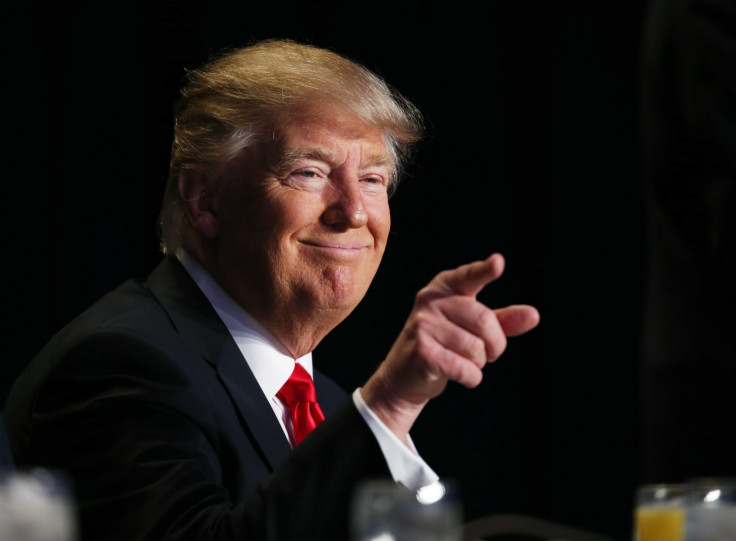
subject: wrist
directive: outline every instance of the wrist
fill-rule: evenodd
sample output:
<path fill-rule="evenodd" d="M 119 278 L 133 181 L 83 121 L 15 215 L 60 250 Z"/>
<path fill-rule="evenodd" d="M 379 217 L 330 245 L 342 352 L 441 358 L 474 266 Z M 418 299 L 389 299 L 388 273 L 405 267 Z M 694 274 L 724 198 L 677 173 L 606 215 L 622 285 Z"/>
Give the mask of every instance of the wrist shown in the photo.
<path fill-rule="evenodd" d="M 386 427 L 404 443 L 408 445 L 408 433 L 428 400 L 418 403 L 403 399 L 377 372 L 366 383 L 360 390 L 361 396 L 366 405 L 381 421 Z"/>

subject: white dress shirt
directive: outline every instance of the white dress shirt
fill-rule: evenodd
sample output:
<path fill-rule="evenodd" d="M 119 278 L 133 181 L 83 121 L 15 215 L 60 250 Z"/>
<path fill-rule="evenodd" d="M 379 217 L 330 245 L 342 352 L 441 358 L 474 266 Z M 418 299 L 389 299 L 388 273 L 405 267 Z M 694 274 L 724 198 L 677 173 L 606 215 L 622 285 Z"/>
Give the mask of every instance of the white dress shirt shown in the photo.
<path fill-rule="evenodd" d="M 301 364 L 313 376 L 312 356 L 311 352 L 297 359 L 291 357 L 281 343 L 229 296 L 204 268 L 183 250 L 177 257 L 211 304 L 229 331 L 268 400 L 290 444 L 295 446 L 289 410 L 276 395 L 293 371 L 295 361 Z M 409 437 L 409 448 L 398 439 L 367 406 L 357 387 L 352 395 L 355 406 L 375 436 L 386 460 L 393 479 L 412 489 L 417 489 L 437 481 L 438 476 L 419 455 Z"/>

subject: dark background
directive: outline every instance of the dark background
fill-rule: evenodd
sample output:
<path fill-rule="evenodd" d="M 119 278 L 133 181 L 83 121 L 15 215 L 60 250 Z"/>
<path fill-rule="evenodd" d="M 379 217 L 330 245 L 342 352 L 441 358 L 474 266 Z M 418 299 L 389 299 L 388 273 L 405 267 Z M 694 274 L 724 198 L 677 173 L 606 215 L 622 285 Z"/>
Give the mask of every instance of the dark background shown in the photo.
<path fill-rule="evenodd" d="M 167 172 L 172 105 L 185 68 L 194 67 L 219 48 L 243 45 L 255 38 L 287 37 L 338 50 L 382 74 L 424 112 L 430 130 L 393 202 L 393 229 L 383 266 L 363 304 L 315 351 L 315 362 L 350 390 L 363 382 L 390 347 L 412 305 L 414 293 L 440 271 L 501 251 L 508 261 L 505 275 L 480 295 L 491 307 L 520 302 L 537 305 L 543 318 L 539 328 L 513 340 L 499 362 L 486 368 L 484 384 L 472 391 L 453 386 L 429 406 L 412 433 L 419 450 L 439 474 L 460 481 L 467 519 L 498 512 L 526 513 L 629 539 L 634 488 L 638 481 L 637 379 L 645 251 L 637 108 L 637 74 L 645 3 L 592 2 L 585 0 L 549 2 L 375 2 L 359 4 L 321 0 L 257 3 L 228 0 L 163 2 L 97 2 L 21 3 L 7 9 L 4 98 L 7 163 L 4 215 L 6 289 L 2 396 L 14 375 L 57 329 L 111 288 L 133 275 L 144 276 L 159 259 L 155 224 Z"/>

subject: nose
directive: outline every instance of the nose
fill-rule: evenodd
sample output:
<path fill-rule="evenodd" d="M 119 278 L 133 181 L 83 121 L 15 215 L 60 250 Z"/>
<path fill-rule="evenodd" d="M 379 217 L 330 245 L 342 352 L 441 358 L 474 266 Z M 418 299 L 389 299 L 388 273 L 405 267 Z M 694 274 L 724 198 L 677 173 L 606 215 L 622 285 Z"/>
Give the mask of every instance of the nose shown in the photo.
<path fill-rule="evenodd" d="M 332 227 L 359 228 L 365 225 L 368 221 L 368 217 L 364 202 L 359 180 L 355 178 L 332 184 L 332 188 L 329 195 L 326 208 L 322 216 L 322 222 Z"/>

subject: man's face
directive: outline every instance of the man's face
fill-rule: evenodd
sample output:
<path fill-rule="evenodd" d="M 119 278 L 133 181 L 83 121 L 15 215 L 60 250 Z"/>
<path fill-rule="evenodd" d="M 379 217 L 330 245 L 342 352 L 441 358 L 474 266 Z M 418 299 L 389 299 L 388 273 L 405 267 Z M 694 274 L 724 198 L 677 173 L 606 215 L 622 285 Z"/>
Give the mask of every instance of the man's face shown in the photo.
<path fill-rule="evenodd" d="M 218 228 L 215 244 L 216 277 L 232 297 L 277 336 L 279 325 L 303 326 L 323 319 L 336 319 L 334 326 L 351 312 L 364 296 L 376 272 L 384 252 L 390 227 L 390 217 L 387 188 L 393 168 L 381 131 L 346 112 L 319 110 L 297 116 L 269 141 L 247 150 L 230 166 L 216 204 Z"/>

